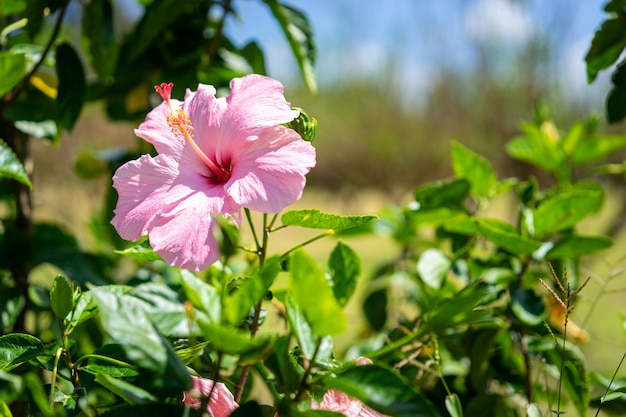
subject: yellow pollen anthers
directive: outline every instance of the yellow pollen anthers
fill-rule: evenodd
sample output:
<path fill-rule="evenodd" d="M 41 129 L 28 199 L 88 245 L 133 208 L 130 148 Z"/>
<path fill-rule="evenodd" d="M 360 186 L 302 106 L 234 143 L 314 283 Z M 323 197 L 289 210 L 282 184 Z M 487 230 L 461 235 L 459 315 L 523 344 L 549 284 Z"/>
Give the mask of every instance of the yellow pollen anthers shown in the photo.
<path fill-rule="evenodd" d="M 167 121 L 168 125 L 175 136 L 183 138 L 191 147 L 200 158 L 216 176 L 219 181 L 227 181 L 230 176 L 230 172 L 219 166 L 208 157 L 197 144 L 194 139 L 193 131 L 194 129 L 189 118 L 182 108 L 171 110 L 167 117 Z"/>
<path fill-rule="evenodd" d="M 155 86 L 155 90 L 169 106 L 170 111 L 167 116 L 167 122 L 170 129 L 175 136 L 183 138 L 192 148 L 200 158 L 217 178 L 219 181 L 224 182 L 229 179 L 232 166 L 227 170 L 213 162 L 200 148 L 195 141 L 193 133 L 194 128 L 189 118 L 182 108 L 174 109 L 171 102 L 171 91 L 173 87 L 173 83 L 164 83 Z"/>

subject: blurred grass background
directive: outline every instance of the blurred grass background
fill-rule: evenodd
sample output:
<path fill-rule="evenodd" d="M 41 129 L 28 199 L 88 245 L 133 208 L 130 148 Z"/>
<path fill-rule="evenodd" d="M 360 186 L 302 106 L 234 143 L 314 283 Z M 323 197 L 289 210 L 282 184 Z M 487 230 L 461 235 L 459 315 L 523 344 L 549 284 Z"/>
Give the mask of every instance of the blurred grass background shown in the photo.
<path fill-rule="evenodd" d="M 406 203 L 416 187 L 429 181 L 451 177 L 449 154 L 451 140 L 458 140 L 490 160 L 500 178 L 537 176 L 544 187 L 550 184 L 550 179 L 527 165 L 507 158 L 503 145 L 518 133 L 520 121 L 531 119 L 538 103 L 545 102 L 551 109 L 557 124 L 564 132 L 573 121 L 586 117 L 592 112 L 602 113 L 602 100 L 607 91 L 606 78 L 599 81 L 593 90 L 584 90 L 585 86 L 568 84 L 557 62 L 559 43 L 567 40 L 567 25 L 576 8 L 566 2 L 556 1 L 547 6 L 553 19 L 546 18 L 522 46 L 476 40 L 470 43 L 477 58 L 472 66 L 450 66 L 442 59 L 416 97 L 397 70 L 402 66 L 401 56 L 393 54 L 382 57 L 375 70 L 352 76 L 353 68 L 335 63 L 336 78 L 321 80 L 318 94 L 309 93 L 297 81 L 285 81 L 287 99 L 320 121 L 316 142 L 318 164 L 308 177 L 308 186 L 298 208 L 316 208 L 340 214 L 375 214 L 388 205 Z M 78 235 L 83 245 L 92 250 L 100 250 L 98 243 L 88 231 L 93 217 L 102 209 L 110 178 L 83 179 L 75 174 L 73 167 L 80 153 L 119 147 L 135 149 L 138 144 L 132 130 L 140 123 L 114 123 L 106 120 L 98 103 L 86 108 L 74 132 L 65 136 L 56 148 L 42 141 L 34 145 L 35 168 L 34 193 L 36 218 L 62 224 Z M 580 309 L 574 312 L 574 321 L 584 325 L 591 334 L 591 341 L 583 347 L 592 367 L 606 373 L 614 370 L 626 346 L 620 315 L 626 315 L 626 307 L 622 301 L 626 288 L 624 277 L 626 234 L 622 227 L 624 191 L 624 179 L 603 177 L 609 191 L 604 211 L 584 224 L 590 233 L 613 233 L 616 240 L 615 248 L 583 260 L 592 282 L 584 291 Z M 380 237 L 348 239 L 361 256 L 364 264 L 363 284 L 375 266 L 396 255 L 397 250 L 391 240 Z M 435 14 L 419 36 L 404 39 L 404 43 L 437 42 L 439 33 L 449 25 L 449 16 Z M 277 237 L 276 251 L 303 240 L 299 230 Z M 332 247 L 327 241 L 320 241 L 308 248 L 317 259 L 324 262 Z M 494 216 L 504 218 L 515 208 L 506 196 L 493 205 Z M 360 323 L 360 300 L 358 296 L 348 305 L 349 322 Z M 346 348 L 362 329 L 357 324 L 338 343 Z M 601 122 L 600 132 L 624 133 L 624 125 L 608 126 Z M 335 48 L 349 47 L 349 41 L 338 36 Z M 353 27 L 359 24 L 356 14 L 345 18 Z M 514 3 L 531 9 L 537 2 L 521 1 Z M 444 45 L 440 54 L 454 53 L 450 45 Z M 436 6 L 425 6 L 424 13 L 434 12 Z M 456 3 L 458 14 L 469 8 Z M 625 155 L 615 155 L 614 160 L 621 162 Z M 313 20 L 312 25 L 324 27 L 324 23 Z M 346 10 L 344 3 L 338 3 L 337 10 Z M 594 8 L 601 11 L 601 1 Z M 332 34 L 321 33 L 321 39 Z M 583 88 L 584 94 L 573 94 Z"/>

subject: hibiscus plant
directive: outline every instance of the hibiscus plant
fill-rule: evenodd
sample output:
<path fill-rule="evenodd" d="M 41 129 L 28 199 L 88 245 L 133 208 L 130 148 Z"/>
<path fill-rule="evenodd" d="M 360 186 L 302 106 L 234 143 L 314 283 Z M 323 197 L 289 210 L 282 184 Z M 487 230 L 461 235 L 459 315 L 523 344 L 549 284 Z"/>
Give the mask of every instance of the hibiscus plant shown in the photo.
<path fill-rule="evenodd" d="M 579 223 L 602 209 L 606 192 L 597 175 L 624 171 L 602 162 L 626 145 L 625 136 L 597 134 L 593 118 L 561 132 L 544 111 L 506 146 L 510 157 L 534 166 L 541 177 L 500 179 L 487 160 L 460 143 L 451 143 L 451 178 L 418 186 L 407 205 L 387 207 L 380 215 L 336 215 L 313 208 L 289 209 L 303 194 L 308 173 L 316 166 L 315 135 L 317 121 L 286 100 L 282 83 L 266 75 L 263 50 L 254 42 L 238 46 L 224 29 L 225 20 L 235 15 L 240 2 L 143 0 L 141 18 L 128 28 L 119 22 L 118 2 L 106 0 L 13 0 L 0 3 L 0 97 L 0 179 L 2 198 L 0 245 L 0 415 L 5 416 L 310 416 L 537 416 L 567 413 L 584 416 L 590 408 L 619 416 L 626 405 L 623 380 L 590 371 L 580 345 L 591 337 L 575 313 L 586 282 L 580 259 L 613 246 L 610 235 L 583 233 Z M 113 181 L 102 216 L 94 221 L 94 233 L 104 249 L 97 253 L 84 250 L 73 235 L 58 224 L 38 222 L 33 215 L 31 140 L 59 142 L 63 132 L 71 131 L 87 101 L 103 102 L 108 119 L 133 121 L 139 142 L 132 151 L 108 153 L 93 159 Z M 316 90 L 313 68 L 315 52 L 310 25 L 303 11 L 276 0 L 262 0 L 285 34 L 308 88 Z M 363 281 L 360 257 L 345 241 L 369 234 L 383 235 L 399 252 Z M 346 350 L 337 350 L 334 340 L 352 325 L 345 310 L 361 279 L 364 331 Z M 301 230 L 300 239 L 279 253 L 271 250 L 285 228 Z M 491 217 L 490 206 L 504 194 L 514 201 L 505 217 Z M 324 238 L 329 246 L 322 262 L 307 252 L 307 245 Z M 69 15 L 80 28 L 63 23 Z"/>

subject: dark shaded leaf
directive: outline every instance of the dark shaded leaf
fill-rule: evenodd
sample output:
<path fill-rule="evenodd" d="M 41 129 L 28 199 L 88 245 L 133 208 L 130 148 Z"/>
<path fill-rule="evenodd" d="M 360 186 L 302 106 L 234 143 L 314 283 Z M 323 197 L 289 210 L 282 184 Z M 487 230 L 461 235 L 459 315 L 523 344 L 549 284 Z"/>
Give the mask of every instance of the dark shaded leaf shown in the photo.
<path fill-rule="evenodd" d="M 57 101 L 58 109 L 58 120 L 61 126 L 67 131 L 71 131 L 79 116 L 86 96 L 86 86 L 85 75 L 83 67 L 79 57 L 70 44 L 64 43 L 56 46 L 56 68 L 58 79 L 59 79 Z"/>
<path fill-rule="evenodd" d="M 559 370 L 561 366 L 561 361 L 564 361 L 563 366 L 563 372 L 560 377 L 563 385 L 579 416 L 583 417 L 586 416 L 590 398 L 590 391 L 589 376 L 586 367 L 584 356 L 579 348 L 569 342 L 564 342 L 564 350 L 562 350 L 563 346 L 559 341 L 559 347 L 546 352 L 549 363 L 553 364 Z"/>
<path fill-rule="evenodd" d="M 589 83 L 594 81 L 599 71 L 607 68 L 617 60 L 626 45 L 626 15 L 622 14 L 618 14 L 613 17 L 605 20 L 593 37 L 590 48 L 585 57 L 587 72 L 587 78 Z"/>
<path fill-rule="evenodd" d="M 92 0 L 83 6 L 82 22 L 83 42 L 83 50 L 88 52 L 91 64 L 101 80 L 105 80 L 113 74 L 117 60 L 119 49 L 114 36 L 113 17 L 113 12 L 110 0 Z"/>
<path fill-rule="evenodd" d="M 54 279 L 50 291 L 50 303 L 52 310 L 57 318 L 60 320 L 64 320 L 68 313 L 74 309 L 74 302 L 73 289 L 69 281 L 64 277 L 58 274 Z"/>
<path fill-rule="evenodd" d="M 341 306 L 345 306 L 348 301 L 356 289 L 358 278 L 361 272 L 361 267 L 360 260 L 356 252 L 344 243 L 339 242 L 331 253 L 328 263 L 329 272 L 332 283 L 333 294 Z"/>
<path fill-rule="evenodd" d="M 470 191 L 471 185 L 467 179 L 461 178 L 442 181 L 432 182 L 418 188 L 415 192 L 415 200 L 419 205 L 419 210 L 435 208 L 448 208 L 455 207 L 459 208 L 463 206 L 464 202 Z"/>

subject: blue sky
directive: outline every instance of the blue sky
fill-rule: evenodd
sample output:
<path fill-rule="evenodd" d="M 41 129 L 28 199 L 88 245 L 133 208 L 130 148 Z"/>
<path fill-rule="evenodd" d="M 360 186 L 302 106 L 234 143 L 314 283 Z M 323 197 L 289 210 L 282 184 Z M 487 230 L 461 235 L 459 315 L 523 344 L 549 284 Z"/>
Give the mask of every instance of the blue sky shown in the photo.
<path fill-rule="evenodd" d="M 306 13 L 312 25 L 318 49 L 317 71 L 322 85 L 364 75 L 371 75 L 391 67 L 395 77 L 404 90 L 420 95 L 443 68 L 474 68 L 478 62 L 476 44 L 486 45 L 501 54 L 506 54 L 522 46 L 537 34 L 545 34 L 553 46 L 556 59 L 553 70 L 567 90 L 583 98 L 593 95 L 601 86 L 586 86 L 583 59 L 594 32 L 605 17 L 602 7 L 606 1 L 588 0 L 451 0 L 442 1 L 419 0 L 283 0 Z M 298 82 L 296 65 L 277 23 L 273 21 L 266 6 L 259 1 L 241 0 L 234 3 L 241 16 L 238 20 L 232 19 L 227 23 L 227 31 L 239 43 L 256 38 L 265 49 L 269 74 L 286 82 Z"/>

